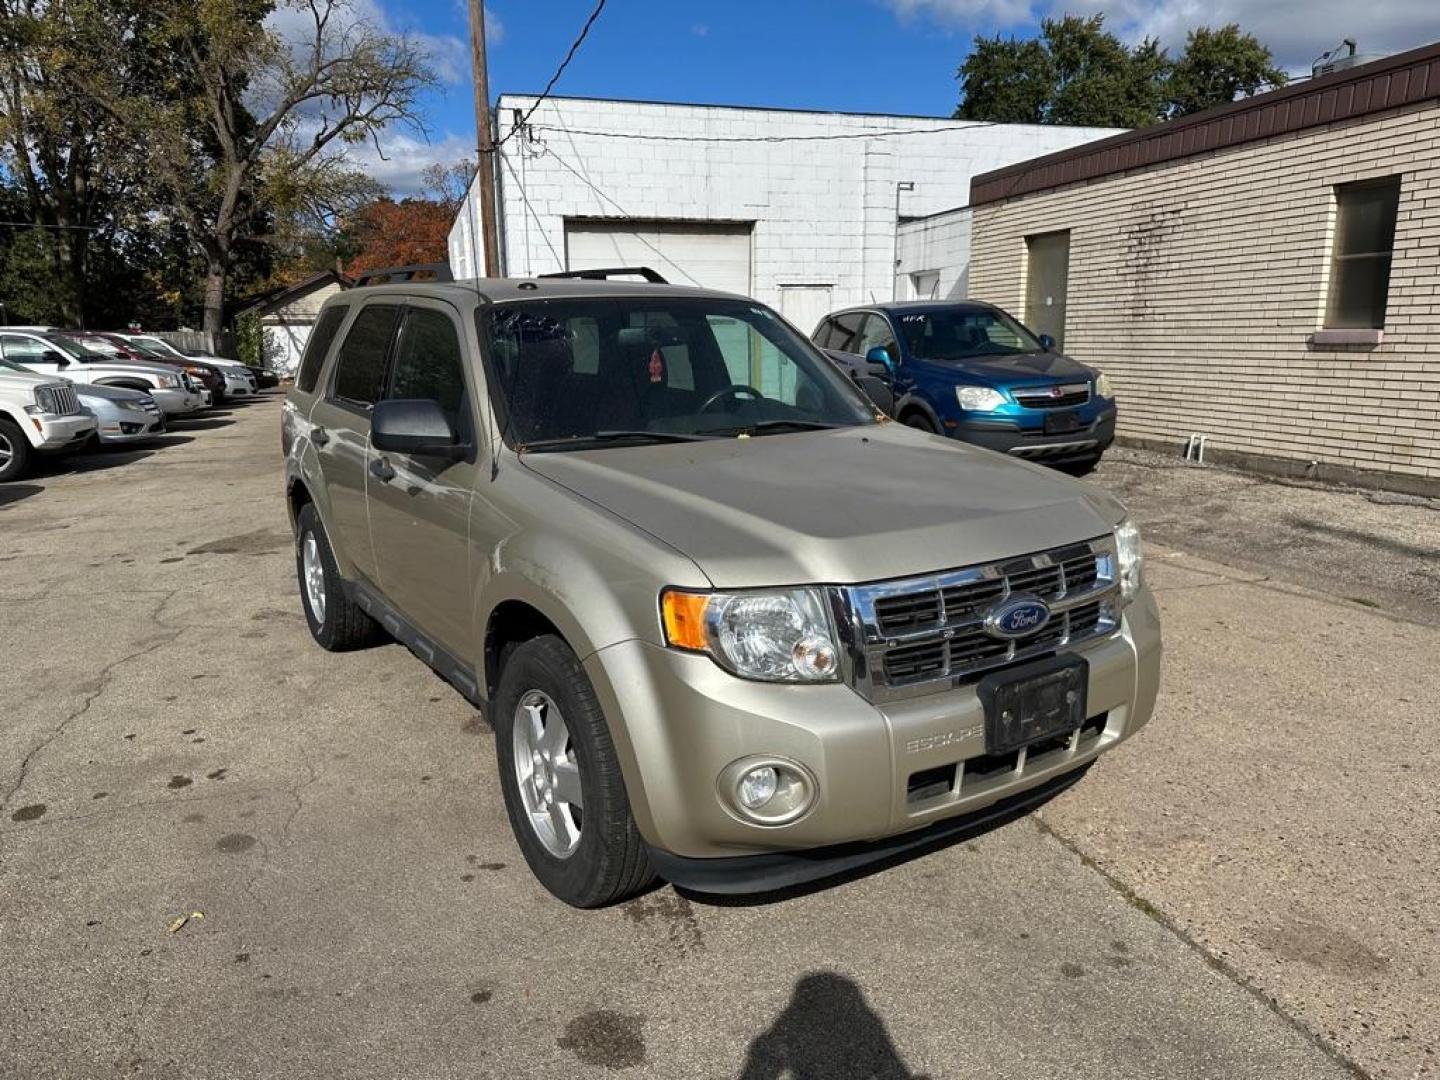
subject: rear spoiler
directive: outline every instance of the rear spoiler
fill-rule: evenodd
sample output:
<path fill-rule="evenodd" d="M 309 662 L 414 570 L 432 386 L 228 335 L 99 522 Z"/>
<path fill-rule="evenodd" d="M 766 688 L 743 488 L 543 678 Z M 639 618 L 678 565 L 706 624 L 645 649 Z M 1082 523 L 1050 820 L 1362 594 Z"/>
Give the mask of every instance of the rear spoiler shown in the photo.
<path fill-rule="evenodd" d="M 632 267 L 605 268 L 555 272 L 538 275 L 539 278 L 562 279 L 607 280 L 613 277 L 637 276 L 651 284 L 669 284 L 667 280 L 655 270 L 645 266 Z"/>

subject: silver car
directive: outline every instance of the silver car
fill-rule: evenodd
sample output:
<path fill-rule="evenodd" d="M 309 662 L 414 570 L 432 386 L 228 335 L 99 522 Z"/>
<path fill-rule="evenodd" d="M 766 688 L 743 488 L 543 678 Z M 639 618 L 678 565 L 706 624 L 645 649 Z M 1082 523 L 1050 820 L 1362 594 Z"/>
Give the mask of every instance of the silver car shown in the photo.
<path fill-rule="evenodd" d="M 74 389 L 82 409 L 96 419 L 99 442 L 104 445 L 124 444 L 148 440 L 165 432 L 165 416 L 150 394 L 125 388 L 95 384 L 75 384 Z"/>

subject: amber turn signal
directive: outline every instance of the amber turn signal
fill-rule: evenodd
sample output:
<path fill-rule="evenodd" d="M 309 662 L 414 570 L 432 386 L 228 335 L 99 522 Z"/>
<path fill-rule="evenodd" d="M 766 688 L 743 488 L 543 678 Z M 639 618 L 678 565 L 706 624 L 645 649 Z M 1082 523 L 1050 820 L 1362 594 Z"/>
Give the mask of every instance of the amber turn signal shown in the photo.
<path fill-rule="evenodd" d="M 667 644 L 677 648 L 699 651 L 708 651 L 705 614 L 710 598 L 709 594 L 667 590 L 661 596 L 662 618 Z"/>

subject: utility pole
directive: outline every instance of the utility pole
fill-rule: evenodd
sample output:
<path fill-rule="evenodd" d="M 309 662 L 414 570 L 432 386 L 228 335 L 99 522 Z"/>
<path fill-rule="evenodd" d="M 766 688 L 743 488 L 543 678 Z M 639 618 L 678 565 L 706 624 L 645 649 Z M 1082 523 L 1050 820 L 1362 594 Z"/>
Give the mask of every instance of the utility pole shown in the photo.
<path fill-rule="evenodd" d="M 469 26 L 471 39 L 475 110 L 477 133 L 477 172 L 476 183 L 479 190 L 481 226 L 480 242 L 483 250 L 484 277 L 499 277 L 499 248 L 495 201 L 495 149 L 493 141 L 488 83 L 484 9 L 482 0 L 469 0 Z"/>

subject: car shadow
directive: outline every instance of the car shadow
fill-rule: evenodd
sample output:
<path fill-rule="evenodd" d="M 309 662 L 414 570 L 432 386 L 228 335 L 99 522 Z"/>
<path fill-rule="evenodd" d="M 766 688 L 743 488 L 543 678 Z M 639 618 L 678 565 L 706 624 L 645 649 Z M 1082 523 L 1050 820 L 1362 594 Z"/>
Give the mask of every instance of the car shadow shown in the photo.
<path fill-rule="evenodd" d="M 1077 776 L 1070 782 L 1057 787 L 1036 801 L 1028 801 L 996 815 L 984 818 L 971 827 L 958 830 L 907 850 L 883 856 L 870 863 L 804 883 L 773 890 L 738 894 L 708 893 L 677 885 L 674 891 L 696 904 L 715 907 L 759 907 L 807 896 L 881 873 L 918 859 L 925 858 L 945 849 L 971 841 L 1036 812 L 1074 784 Z M 1088 766 L 1077 771 L 1082 775 L 1088 770 Z"/>
<path fill-rule="evenodd" d="M 227 418 L 229 414 L 221 414 L 209 413 L 203 419 L 199 418 L 195 419 L 175 418 L 169 420 L 166 427 L 173 431 L 198 431 L 211 430 L 228 426 L 234 421 Z"/>
<path fill-rule="evenodd" d="M 39 457 L 34 472 L 41 477 L 94 472 L 131 464 L 153 455 L 157 450 L 148 442 L 142 446 L 73 452 L 61 455 L 44 455 Z"/>
<path fill-rule="evenodd" d="M 770 1026 L 750 1042 L 739 1080 L 778 1080 L 782 1076 L 800 1080 L 926 1080 L 911 1072 L 894 1043 L 882 1018 L 870 1007 L 860 986 L 849 978 L 832 970 L 805 973 L 795 984 L 790 1001 Z"/>
<path fill-rule="evenodd" d="M 13 483 L 0 486 L 0 509 L 19 502 L 33 495 L 39 494 L 45 489 L 40 485 L 21 483 Z"/>

